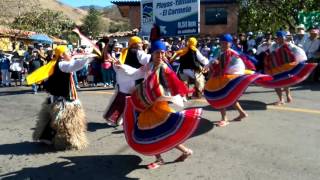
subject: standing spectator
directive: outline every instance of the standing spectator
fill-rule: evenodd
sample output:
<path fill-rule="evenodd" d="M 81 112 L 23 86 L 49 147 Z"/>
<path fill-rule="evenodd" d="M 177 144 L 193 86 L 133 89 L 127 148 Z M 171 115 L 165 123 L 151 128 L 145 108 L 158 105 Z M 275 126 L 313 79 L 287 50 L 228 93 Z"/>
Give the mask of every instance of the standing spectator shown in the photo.
<path fill-rule="evenodd" d="M 240 42 L 239 42 L 242 47 L 243 52 L 247 52 L 248 48 L 248 43 L 246 42 L 248 42 L 245 34 L 244 33 L 240 33 L 239 36 L 239 38 Z"/>
<path fill-rule="evenodd" d="M 307 35 L 305 33 L 305 26 L 302 24 L 301 24 L 296 27 L 297 31 L 296 36 L 295 34 L 293 41 L 294 39 L 294 44 L 300 47 L 300 48 L 304 48 L 303 47 L 307 39 Z"/>
<path fill-rule="evenodd" d="M 310 35 L 308 39 L 306 41 L 303 46 L 303 48 L 307 55 L 308 59 L 308 61 L 314 61 L 316 51 L 317 51 L 320 45 L 320 40 L 318 38 L 319 30 L 315 28 L 312 28 L 309 33 Z"/>
<path fill-rule="evenodd" d="M 12 58 L 12 63 L 10 67 L 10 69 L 12 72 L 12 80 L 13 78 L 15 82 L 15 86 L 18 86 L 17 80 L 18 81 L 20 82 L 20 86 L 22 86 L 22 78 L 23 64 L 22 59 L 17 57 L 13 57 L 15 58 Z"/>
<path fill-rule="evenodd" d="M 28 73 L 30 74 L 36 70 L 41 67 L 41 62 L 38 50 L 36 48 L 32 53 L 32 54 L 29 66 L 29 71 Z M 38 85 L 36 84 L 32 84 L 32 89 L 34 94 L 37 94 L 38 89 Z"/>
<path fill-rule="evenodd" d="M 6 57 L 5 56 L 2 50 L 0 50 L 0 66 L 2 77 L 2 86 L 11 86 L 10 71 L 9 73 L 10 64 L 10 60 Z"/>
<path fill-rule="evenodd" d="M 246 52 L 250 49 L 255 48 L 256 48 L 256 42 L 252 32 L 249 32 L 248 35 L 248 43 L 247 41 L 248 47 L 246 48 L 248 48 Z"/>
<path fill-rule="evenodd" d="M 202 55 L 206 57 L 207 58 L 209 58 L 210 50 L 210 49 L 207 44 L 206 42 L 204 45 L 203 43 L 203 46 L 200 51 Z"/>
<path fill-rule="evenodd" d="M 103 80 L 104 87 L 110 86 L 112 82 L 112 67 L 113 59 L 110 53 L 110 48 L 107 44 L 104 48 L 103 53 L 103 62 L 101 64 L 101 68 L 102 82 Z"/>

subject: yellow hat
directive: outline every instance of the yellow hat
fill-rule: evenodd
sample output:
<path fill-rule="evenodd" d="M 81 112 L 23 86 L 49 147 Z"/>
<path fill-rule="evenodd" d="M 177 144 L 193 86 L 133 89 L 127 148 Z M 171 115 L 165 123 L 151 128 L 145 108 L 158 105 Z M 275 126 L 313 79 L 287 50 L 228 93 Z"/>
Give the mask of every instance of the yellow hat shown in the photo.
<path fill-rule="evenodd" d="M 67 46 L 63 45 L 60 45 L 56 47 L 54 51 L 54 55 L 58 58 L 59 57 L 64 53 L 67 52 L 68 49 Z"/>
<path fill-rule="evenodd" d="M 129 46 L 130 48 L 133 44 L 142 43 L 142 42 L 141 38 L 137 36 L 134 36 L 130 38 L 129 42 Z"/>
<path fill-rule="evenodd" d="M 196 46 L 197 44 L 197 39 L 193 37 L 191 37 L 190 39 L 189 37 L 188 44 L 189 48 L 191 46 Z"/>

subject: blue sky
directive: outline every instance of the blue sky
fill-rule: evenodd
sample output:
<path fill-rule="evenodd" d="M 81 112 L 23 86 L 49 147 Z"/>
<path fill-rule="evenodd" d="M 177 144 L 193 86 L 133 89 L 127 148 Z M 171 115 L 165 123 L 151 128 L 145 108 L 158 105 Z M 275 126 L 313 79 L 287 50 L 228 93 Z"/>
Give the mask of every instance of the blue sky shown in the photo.
<path fill-rule="evenodd" d="M 57 0 L 73 7 L 85 6 L 92 5 L 102 6 L 103 7 L 112 5 L 111 0 Z"/>

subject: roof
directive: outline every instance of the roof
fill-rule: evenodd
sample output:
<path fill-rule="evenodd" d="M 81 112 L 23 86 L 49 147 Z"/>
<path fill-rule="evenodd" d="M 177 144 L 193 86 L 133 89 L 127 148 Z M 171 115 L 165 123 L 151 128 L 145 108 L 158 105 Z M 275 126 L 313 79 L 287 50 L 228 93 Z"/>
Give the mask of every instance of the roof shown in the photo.
<path fill-rule="evenodd" d="M 120 5 L 118 6 L 125 5 L 136 6 L 140 5 L 141 0 L 112 0 L 111 2 L 116 5 Z M 236 0 L 201 0 L 201 3 L 206 4 L 213 4 L 211 3 L 217 4 L 234 3 L 236 3 Z"/>
<path fill-rule="evenodd" d="M 104 37 L 110 37 L 108 38 L 113 37 L 129 37 L 137 35 L 137 33 L 140 31 L 137 29 L 132 29 L 134 30 L 121 32 L 111 33 L 102 34 L 99 36 Z"/>
<path fill-rule="evenodd" d="M 111 3 L 112 3 L 119 6 L 123 5 L 138 6 L 139 6 L 141 1 L 139 0 L 112 0 Z"/>

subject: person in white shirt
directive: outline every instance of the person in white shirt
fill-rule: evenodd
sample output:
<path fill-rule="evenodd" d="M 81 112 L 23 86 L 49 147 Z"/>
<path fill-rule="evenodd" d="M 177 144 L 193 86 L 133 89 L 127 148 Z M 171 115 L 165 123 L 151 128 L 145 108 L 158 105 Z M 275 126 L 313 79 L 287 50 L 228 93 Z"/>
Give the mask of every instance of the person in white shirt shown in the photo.
<path fill-rule="evenodd" d="M 294 44 L 302 48 L 303 48 L 304 45 L 308 37 L 306 33 L 305 32 L 305 26 L 302 24 L 301 24 L 296 27 L 297 31 L 296 36 L 295 34 L 293 41 L 294 39 Z"/>
<path fill-rule="evenodd" d="M 123 49 L 120 56 L 118 61 L 114 63 L 114 69 L 116 73 L 116 79 L 118 86 L 117 91 L 113 98 L 110 102 L 111 102 L 107 107 L 105 113 L 104 111 L 103 117 L 107 122 L 108 125 L 113 126 L 117 126 L 122 124 L 122 115 L 124 111 L 125 105 L 126 96 L 129 96 L 136 84 L 139 84 L 143 78 L 143 73 L 136 73 L 141 67 L 149 62 L 151 55 L 146 53 L 142 49 L 142 39 L 136 36 L 132 36 L 129 41 L 129 48 Z"/>
<path fill-rule="evenodd" d="M 308 39 L 305 42 L 303 46 L 303 48 L 307 55 L 309 61 L 314 59 L 316 57 L 316 53 L 319 48 L 320 44 L 320 40 L 318 38 L 319 34 L 319 30 L 317 29 L 311 29 L 309 33 L 310 34 Z"/>

